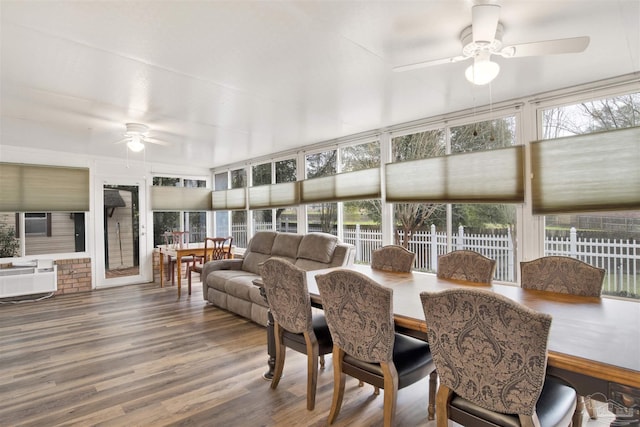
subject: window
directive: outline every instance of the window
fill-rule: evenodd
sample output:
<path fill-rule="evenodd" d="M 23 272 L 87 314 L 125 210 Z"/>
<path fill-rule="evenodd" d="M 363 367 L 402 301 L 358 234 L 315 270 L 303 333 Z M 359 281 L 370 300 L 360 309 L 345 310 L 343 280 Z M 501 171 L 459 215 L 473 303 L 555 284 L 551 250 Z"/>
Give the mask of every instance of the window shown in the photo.
<path fill-rule="evenodd" d="M 432 224 L 440 228 L 442 233 L 446 228 L 445 205 L 434 203 L 394 203 L 393 209 L 394 243 L 405 247 L 416 254 L 416 261 L 415 266 L 416 270 L 434 271 L 435 267 L 430 263 L 437 254 L 436 248 L 438 244 L 446 249 L 446 239 L 435 240 L 429 228 Z M 445 154 L 445 134 L 443 129 L 437 129 L 393 137 L 391 142 L 392 162 L 400 162 L 441 156 Z M 425 243 L 432 238 L 431 245 Z M 440 253 L 447 252 L 441 248 Z M 431 251 L 435 255 L 430 255 Z"/>
<path fill-rule="evenodd" d="M 45 213 L 25 213 L 25 236 L 51 236 L 50 232 L 49 227 L 51 216 Z"/>
<path fill-rule="evenodd" d="M 495 280 L 511 282 L 515 282 L 516 278 L 516 204 L 475 203 L 471 204 L 451 204 L 452 249 L 470 249 L 496 260 Z M 512 146 L 516 144 L 515 132 L 516 128 L 516 121 L 514 116 L 473 123 L 451 128 L 451 153 L 462 153 L 498 149 Z"/>
<path fill-rule="evenodd" d="M 574 257 L 606 270 L 603 288 L 603 294 L 634 298 L 640 298 L 640 257 L 638 253 L 640 242 L 640 210 L 618 210 L 609 212 L 577 212 L 569 214 L 549 214 L 545 215 L 544 255 L 562 255 Z M 568 136 L 592 134 L 599 132 L 640 126 L 640 93 L 637 92 L 585 101 L 568 105 L 548 108 L 541 110 L 542 122 L 542 139 L 550 139 Z"/>
<path fill-rule="evenodd" d="M 40 213 L 0 213 L 0 233 L 11 243 L 14 238 L 15 246 L 12 242 L 10 249 L 5 248 L 5 244 L 0 243 L 0 258 L 39 255 L 86 252 L 85 239 L 86 234 L 85 213 L 81 212 L 72 213 L 66 212 L 52 212 Z"/>
<path fill-rule="evenodd" d="M 154 230 L 154 246 L 165 244 L 165 233 L 173 231 L 188 231 L 188 241 L 192 243 L 195 242 L 203 242 L 207 235 L 206 224 L 206 211 L 153 211 Z M 202 179 L 189 179 L 177 177 L 155 176 L 153 179 L 153 186 L 168 187 L 206 188 L 207 184 L 206 180 Z"/>
<path fill-rule="evenodd" d="M 381 227 L 382 213 L 381 199 L 377 199 L 368 199 L 343 202 L 341 212 L 342 238 L 345 243 L 353 244 L 356 248 L 356 262 L 371 263 L 371 252 L 382 245 L 382 231 Z M 339 148 L 340 158 L 340 173 L 353 172 L 375 168 L 379 169 L 381 164 L 380 141 L 373 141 Z"/>
<path fill-rule="evenodd" d="M 396 163 L 387 167 L 387 200 L 394 201 L 394 218 L 395 242 L 416 253 L 416 270 L 436 271 L 437 257 L 451 250 L 464 249 L 474 250 L 497 261 L 495 280 L 515 281 L 515 233 L 516 205 L 524 200 L 523 155 L 522 147 L 515 147 L 515 116 L 469 123 L 394 137 L 392 141 L 392 157 Z"/>
<path fill-rule="evenodd" d="M 319 203 L 306 204 L 308 232 L 323 232 L 337 235 L 337 210 L 338 206 L 337 202 L 323 202 Z M 307 179 L 324 177 L 336 174 L 337 170 L 337 149 L 308 155 L 305 158 L 305 173 Z"/>

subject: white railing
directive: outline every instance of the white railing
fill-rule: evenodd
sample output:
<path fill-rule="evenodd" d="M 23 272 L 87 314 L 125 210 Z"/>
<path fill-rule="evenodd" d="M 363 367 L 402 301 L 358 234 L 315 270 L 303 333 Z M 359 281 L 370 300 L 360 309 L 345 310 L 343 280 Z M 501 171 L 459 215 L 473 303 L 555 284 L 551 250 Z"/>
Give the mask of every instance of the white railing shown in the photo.
<path fill-rule="evenodd" d="M 559 255 L 570 256 L 606 270 L 603 293 L 618 294 L 640 297 L 640 242 L 633 240 L 601 239 L 579 239 L 575 228 L 571 228 L 569 238 L 545 238 L 545 255 Z M 467 249 L 476 251 L 497 261 L 494 279 L 498 281 L 515 282 L 516 269 L 514 245 L 510 230 L 503 234 L 466 234 L 462 225 L 453 239 L 453 249 Z M 428 232 L 418 232 L 413 234 L 407 248 L 416 254 L 415 269 L 420 271 L 435 272 L 437 268 L 437 257 L 447 252 L 447 237 L 445 232 L 437 232 L 433 224 Z M 343 229 L 343 242 L 353 244 L 356 248 L 356 263 L 371 263 L 371 252 L 382 245 L 382 234 L 380 230 L 357 226 Z M 246 228 L 234 226 L 233 235 L 246 238 Z M 256 230 L 272 229 L 270 224 L 255 224 Z"/>

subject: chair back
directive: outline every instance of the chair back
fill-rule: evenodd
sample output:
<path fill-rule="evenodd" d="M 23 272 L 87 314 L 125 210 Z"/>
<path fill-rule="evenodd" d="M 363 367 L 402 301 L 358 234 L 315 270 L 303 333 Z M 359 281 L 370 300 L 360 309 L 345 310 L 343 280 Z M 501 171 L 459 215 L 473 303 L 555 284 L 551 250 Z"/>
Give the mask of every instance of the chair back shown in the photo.
<path fill-rule="evenodd" d="M 286 260 L 277 258 L 269 258 L 262 266 L 261 275 L 263 280 L 266 297 L 275 322 L 288 331 L 294 333 L 313 332 L 311 306 L 306 279 L 306 272 Z"/>
<path fill-rule="evenodd" d="M 371 363 L 387 362 L 392 361 L 395 331 L 394 327 L 392 300 L 393 291 L 380 285 L 363 274 L 353 271 L 340 269 L 324 274 L 315 276 L 320 293 L 326 318 L 334 343 L 352 357 Z"/>
<path fill-rule="evenodd" d="M 230 258 L 231 252 L 232 247 L 233 237 L 229 236 L 230 237 L 206 237 L 204 241 L 204 255 L 203 264 L 209 261 L 213 260 L 217 260 Z M 210 251 L 207 249 L 213 249 Z"/>
<path fill-rule="evenodd" d="M 496 264 L 495 260 L 488 258 L 477 252 L 469 250 L 456 250 L 438 257 L 437 276 L 441 278 L 470 281 L 473 282 L 490 284 L 494 275 Z"/>
<path fill-rule="evenodd" d="M 534 289 L 568 294 L 599 297 L 601 293 L 605 270 L 586 263 L 575 258 L 563 256 L 547 256 L 530 261 L 520 263 L 521 273 L 521 287 L 527 289 Z"/>
<path fill-rule="evenodd" d="M 428 330 L 428 339 L 440 381 L 460 396 L 484 408 L 501 413 L 532 415 L 544 383 L 547 363 L 547 342 L 551 319 L 550 315 L 539 313 L 501 295 L 480 289 L 450 289 L 440 292 L 424 292 L 420 294 Z"/>
<path fill-rule="evenodd" d="M 415 260 L 416 254 L 401 246 L 397 245 L 388 245 L 377 249 L 372 252 L 372 256 L 371 267 L 375 269 L 396 272 L 411 272 Z"/>

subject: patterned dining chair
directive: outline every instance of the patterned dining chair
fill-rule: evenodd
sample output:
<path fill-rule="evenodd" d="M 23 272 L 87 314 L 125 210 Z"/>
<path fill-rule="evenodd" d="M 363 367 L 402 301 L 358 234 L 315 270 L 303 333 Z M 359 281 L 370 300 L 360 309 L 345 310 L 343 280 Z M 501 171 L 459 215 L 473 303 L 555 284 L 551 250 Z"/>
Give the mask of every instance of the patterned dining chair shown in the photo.
<path fill-rule="evenodd" d="M 196 256 L 193 263 L 188 271 L 188 294 L 191 295 L 191 273 L 195 272 L 201 274 L 204 265 L 207 261 L 226 259 L 231 258 L 231 254 L 233 239 L 232 235 L 228 237 L 206 237 L 204 240 L 204 256 Z"/>
<path fill-rule="evenodd" d="M 318 372 L 318 362 L 324 369 L 324 355 L 332 352 L 333 344 L 330 333 L 324 313 L 320 312 L 312 313 L 311 304 L 306 281 L 306 271 L 283 259 L 271 258 L 262 265 L 261 273 L 266 297 L 274 322 L 274 329 L 276 353 L 275 369 L 271 384 L 272 389 L 277 388 L 283 372 L 286 352 L 286 347 L 307 355 L 307 410 L 314 410 Z"/>
<path fill-rule="evenodd" d="M 521 287 L 525 289 L 533 289 L 568 294 L 600 297 L 602 289 L 605 270 L 591 265 L 575 258 L 563 256 L 548 256 L 520 263 L 521 275 Z"/>
<path fill-rule="evenodd" d="M 495 270 L 496 264 L 495 260 L 488 258 L 477 252 L 469 250 L 456 250 L 438 257 L 437 274 L 439 278 L 462 280 L 479 283 L 491 284 Z"/>
<path fill-rule="evenodd" d="M 387 245 L 377 249 L 372 252 L 371 268 L 387 271 L 398 272 L 411 272 L 416 256 L 414 253 L 399 245 Z"/>
<path fill-rule="evenodd" d="M 394 421 L 398 390 L 410 385 L 431 374 L 429 387 L 430 391 L 429 406 L 434 403 L 436 384 L 435 366 L 427 343 L 411 337 L 395 333 L 392 300 L 393 290 L 377 283 L 363 274 L 351 270 L 341 269 L 324 274 L 316 275 L 316 279 L 333 342 L 334 387 L 332 404 L 328 421 L 330 425 L 336 420 L 342 405 L 345 387 L 346 375 L 356 378 L 384 390 L 383 420 L 386 427 L 393 425 Z"/>
<path fill-rule="evenodd" d="M 436 402 L 437 427 L 447 427 L 449 419 L 464 426 L 522 426 L 565 427 L 571 425 L 576 403 L 576 391 L 557 379 L 546 375 L 547 361 L 547 341 L 552 319 L 550 315 L 537 312 L 503 296 L 484 289 L 449 289 L 441 292 L 424 292 L 420 294 L 428 330 L 428 338 L 440 381 Z"/>

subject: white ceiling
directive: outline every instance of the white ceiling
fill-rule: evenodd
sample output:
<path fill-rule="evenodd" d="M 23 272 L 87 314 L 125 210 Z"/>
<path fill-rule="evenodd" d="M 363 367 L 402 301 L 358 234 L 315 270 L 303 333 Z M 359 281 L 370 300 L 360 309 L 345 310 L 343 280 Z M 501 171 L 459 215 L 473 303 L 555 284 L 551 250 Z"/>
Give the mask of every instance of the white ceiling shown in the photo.
<path fill-rule="evenodd" d="M 471 0 L 366 1 L 0 1 L 1 27 L 1 144 L 59 150 L 89 155 L 123 157 L 125 144 L 112 144 L 121 139 L 127 121 L 149 125 L 153 137 L 168 142 L 169 146 L 147 145 L 146 161 L 209 167 L 219 166 L 348 135 L 488 103 L 489 86 L 474 87 L 463 78 L 468 61 L 400 73 L 390 70 L 396 65 L 461 54 L 460 32 L 471 23 Z M 504 45 L 586 35 L 592 39 L 585 53 L 525 58 L 494 58 L 502 70 L 491 86 L 493 102 L 640 71 L 640 0 L 501 0 Z"/>

